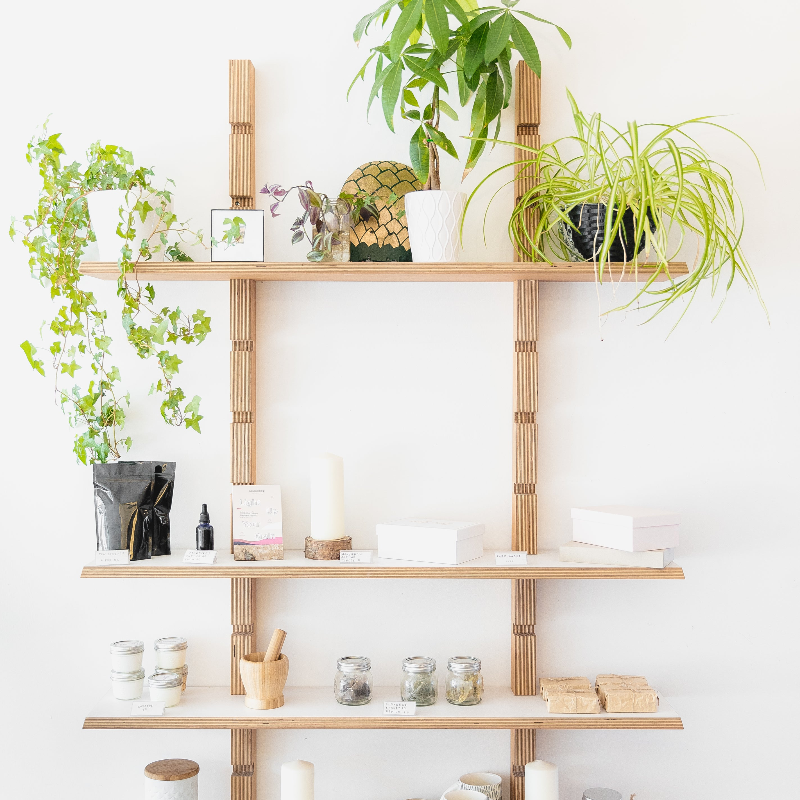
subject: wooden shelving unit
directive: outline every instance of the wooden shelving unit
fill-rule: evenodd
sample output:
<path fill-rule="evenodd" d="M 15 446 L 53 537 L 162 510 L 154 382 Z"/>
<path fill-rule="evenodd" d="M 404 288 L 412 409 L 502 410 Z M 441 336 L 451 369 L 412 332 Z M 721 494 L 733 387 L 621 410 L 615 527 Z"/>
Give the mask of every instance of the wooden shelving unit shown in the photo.
<path fill-rule="evenodd" d="M 540 281 L 593 282 L 597 278 L 592 263 L 485 263 L 427 264 L 415 263 L 350 263 L 338 264 L 193 262 L 139 264 L 136 278 L 149 281 L 229 281 L 231 310 L 231 483 L 256 484 L 256 281 L 512 282 L 514 286 L 513 463 L 511 546 L 529 553 L 528 566 L 496 567 L 491 556 L 456 566 L 448 566 L 376 559 L 370 564 L 306 561 L 300 551 L 289 551 L 282 562 L 234 562 L 232 556 L 219 553 L 216 565 L 184 565 L 180 554 L 122 566 L 85 566 L 83 578 L 217 578 L 231 581 L 231 689 L 188 687 L 181 704 L 159 717 L 130 717 L 129 704 L 108 696 L 85 718 L 84 729 L 231 729 L 231 800 L 256 800 L 255 739 L 257 729 L 506 729 L 511 731 L 511 800 L 524 800 L 524 764 L 535 758 L 535 731 L 574 729 L 683 729 L 680 717 L 662 703 L 657 714 L 550 715 L 537 693 L 535 589 L 537 580 L 683 580 L 683 571 L 676 563 L 663 570 L 561 563 L 555 553 L 538 553 L 537 504 L 538 286 Z M 419 709 L 416 717 L 383 717 L 382 700 L 397 699 L 397 688 L 377 689 L 372 704 L 358 708 L 337 705 L 329 687 L 287 687 L 285 707 L 270 712 L 246 709 L 238 667 L 239 657 L 256 650 L 255 592 L 258 578 L 345 578 L 509 580 L 512 594 L 510 687 L 488 687 L 480 705 L 467 708 L 451 706 L 442 699 L 434 707 Z M 255 208 L 255 71 L 250 61 L 230 61 L 230 208 Z M 539 146 L 540 88 L 538 79 L 522 61 L 516 71 L 516 142 Z M 652 275 L 653 267 L 612 265 L 603 280 L 642 282 Z M 119 275 L 116 263 L 83 263 L 82 274 L 114 281 Z M 518 198 L 531 186 L 536 176 L 519 172 L 514 181 Z M 668 266 L 672 278 L 687 274 L 687 264 L 677 263 Z"/>
<path fill-rule="evenodd" d="M 594 282 L 597 278 L 593 264 L 585 262 L 573 262 L 556 264 L 513 262 L 461 262 L 453 264 L 406 262 L 327 263 L 291 262 L 240 263 L 231 262 L 153 262 L 139 264 L 136 275 L 143 281 L 224 281 L 237 280 L 272 281 L 402 282 L 510 282 L 521 281 Z M 653 274 L 654 266 L 640 265 L 636 271 L 626 264 L 609 264 L 603 282 L 644 282 Z M 116 280 L 119 276 L 118 264 L 110 262 L 83 262 L 80 268 L 81 274 L 107 280 Z M 688 274 L 687 265 L 681 261 L 669 264 L 669 274 L 675 278 Z M 656 280 L 665 281 L 669 277 L 662 273 Z"/>
<path fill-rule="evenodd" d="M 488 687 L 480 705 L 467 708 L 454 706 L 442 701 L 430 707 L 417 709 L 416 717 L 386 716 L 382 715 L 383 701 L 398 700 L 398 687 L 375 687 L 371 704 L 359 707 L 340 706 L 335 700 L 330 687 L 286 687 L 285 706 L 271 711 L 257 711 L 246 708 L 240 697 L 232 696 L 226 687 L 188 687 L 179 706 L 166 709 L 163 717 L 132 717 L 129 712 L 130 702 L 116 700 L 108 693 L 84 720 L 84 729 L 412 729 L 484 730 L 488 729 L 565 730 L 631 729 L 666 730 L 683 729 L 680 717 L 661 701 L 657 714 L 614 714 L 572 715 L 548 713 L 545 702 L 539 697 L 516 697 L 509 688 Z"/>
<path fill-rule="evenodd" d="M 672 580 L 685 578 L 682 568 L 674 563 L 663 569 L 603 566 L 561 562 L 554 551 L 528 556 L 528 566 L 496 566 L 493 554 L 459 565 L 442 565 L 377 558 L 373 551 L 373 562 L 369 564 L 344 564 L 337 561 L 314 561 L 306 559 L 302 550 L 288 550 L 282 561 L 236 562 L 230 554 L 218 553 L 217 563 L 210 565 L 183 564 L 183 551 L 178 551 L 172 555 L 118 566 L 99 566 L 92 564 L 83 567 L 82 578 L 157 578 L 244 579 L 275 578 L 310 579 L 399 579 L 510 580 L 518 579 L 535 580 Z"/>

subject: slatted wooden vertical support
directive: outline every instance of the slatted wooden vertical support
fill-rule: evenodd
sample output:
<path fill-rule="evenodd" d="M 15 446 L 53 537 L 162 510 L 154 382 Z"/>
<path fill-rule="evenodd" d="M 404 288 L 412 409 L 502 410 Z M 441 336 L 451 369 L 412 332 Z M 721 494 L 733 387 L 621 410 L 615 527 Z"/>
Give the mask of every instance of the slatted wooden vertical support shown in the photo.
<path fill-rule="evenodd" d="M 537 551 L 537 513 L 536 490 L 538 356 L 536 346 L 538 331 L 538 283 L 534 281 L 516 281 L 514 288 L 514 354 L 513 415 L 514 443 L 512 529 L 512 545 L 514 550 L 523 550 L 534 555 Z M 517 695 L 536 695 L 535 579 L 512 580 L 512 691 Z M 539 78 L 521 60 L 516 68 L 515 141 L 519 144 L 534 147 L 540 147 L 539 127 L 541 98 Z M 535 731 L 528 729 L 511 730 L 511 800 L 524 800 L 524 765 L 535 758 Z M 519 200 L 535 183 L 535 174 L 517 169 L 515 177 L 515 200 Z M 527 229 L 531 232 L 536 222 L 532 214 L 525 219 Z M 515 149 L 515 161 L 530 156 L 527 151 Z M 515 255 L 517 260 L 529 260 L 526 256 Z"/>
<path fill-rule="evenodd" d="M 255 765 L 255 729 L 232 729 L 231 734 L 231 763 L 232 767 L 231 788 L 231 800 L 256 800 Z"/>
<path fill-rule="evenodd" d="M 231 481 L 233 485 L 255 484 L 256 477 L 256 281 L 235 279 L 230 281 L 230 335 L 231 339 L 230 406 L 232 414 L 231 431 Z M 229 188 L 232 209 L 251 209 L 255 207 L 255 69 L 250 60 L 231 60 L 229 64 L 229 119 L 231 126 L 229 146 Z M 243 695 L 244 691 L 239 672 L 239 658 L 255 650 L 255 580 L 250 578 L 232 578 L 231 583 L 231 695 Z M 231 800 L 256 800 L 255 768 L 255 729 L 231 730 Z"/>

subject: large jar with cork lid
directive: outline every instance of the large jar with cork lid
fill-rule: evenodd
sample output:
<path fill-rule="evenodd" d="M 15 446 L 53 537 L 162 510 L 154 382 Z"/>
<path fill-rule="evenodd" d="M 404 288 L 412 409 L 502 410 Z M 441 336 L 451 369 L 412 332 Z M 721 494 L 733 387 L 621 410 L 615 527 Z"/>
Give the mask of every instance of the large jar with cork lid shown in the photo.
<path fill-rule="evenodd" d="M 198 782 L 199 766 L 196 762 L 186 759 L 165 759 L 148 764 L 144 771 L 145 777 L 145 800 L 198 800 Z"/>

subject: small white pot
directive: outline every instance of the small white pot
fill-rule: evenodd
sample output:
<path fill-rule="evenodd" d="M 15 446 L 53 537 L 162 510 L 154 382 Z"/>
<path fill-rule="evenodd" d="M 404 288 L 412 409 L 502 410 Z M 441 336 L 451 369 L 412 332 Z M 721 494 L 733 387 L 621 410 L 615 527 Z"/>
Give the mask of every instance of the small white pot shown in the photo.
<path fill-rule="evenodd" d="M 96 237 L 100 262 L 115 262 L 119 260 L 124 241 L 117 233 L 117 228 L 122 220 L 120 215 L 121 209 L 127 210 L 135 204 L 137 197 L 136 193 L 118 189 L 93 192 L 87 196 L 88 207 L 93 231 Z M 131 245 L 135 261 L 141 239 L 149 237 L 155 229 L 158 219 L 154 212 L 150 212 L 142 224 L 138 214 L 135 217 L 135 237 Z M 163 246 L 160 251 L 153 254 L 152 261 L 164 261 Z M 151 242 L 151 246 L 160 245 L 160 242 Z"/>
<path fill-rule="evenodd" d="M 458 262 L 461 250 L 459 237 L 461 220 L 466 199 L 462 192 L 452 192 L 437 190 L 423 190 L 407 193 L 404 198 L 413 262 Z"/>

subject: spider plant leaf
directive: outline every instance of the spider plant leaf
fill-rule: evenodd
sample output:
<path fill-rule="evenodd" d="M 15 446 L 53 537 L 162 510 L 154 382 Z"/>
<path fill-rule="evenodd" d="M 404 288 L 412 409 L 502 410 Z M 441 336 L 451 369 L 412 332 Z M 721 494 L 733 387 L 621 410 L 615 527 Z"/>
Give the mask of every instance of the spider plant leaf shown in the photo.
<path fill-rule="evenodd" d="M 410 0 L 401 13 L 395 24 L 389 41 L 390 49 L 390 56 L 393 61 L 397 61 L 399 57 L 421 17 L 423 12 L 423 0 Z"/>
<path fill-rule="evenodd" d="M 427 25 L 436 48 L 442 54 L 446 53 L 450 38 L 450 30 L 447 10 L 443 0 L 424 0 L 425 21 Z"/>
<path fill-rule="evenodd" d="M 533 71 L 536 75 L 541 77 L 541 64 L 538 49 L 531 35 L 525 26 L 518 20 L 514 17 L 512 28 L 512 39 L 514 46 L 519 52 L 526 63 Z"/>

